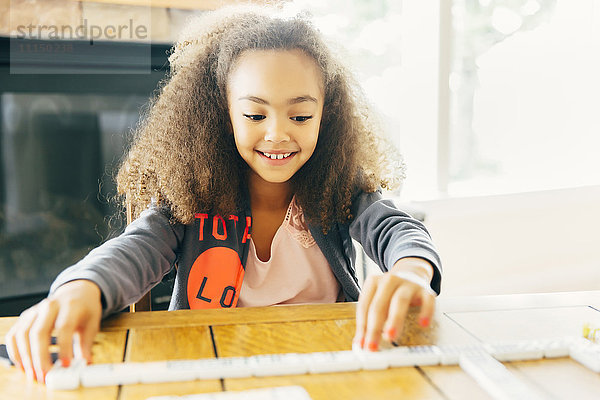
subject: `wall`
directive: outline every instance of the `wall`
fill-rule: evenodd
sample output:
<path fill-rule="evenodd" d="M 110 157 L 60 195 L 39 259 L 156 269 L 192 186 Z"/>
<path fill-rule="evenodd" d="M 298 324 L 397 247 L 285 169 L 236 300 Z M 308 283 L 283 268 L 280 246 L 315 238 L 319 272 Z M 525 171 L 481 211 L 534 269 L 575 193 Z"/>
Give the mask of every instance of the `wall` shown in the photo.
<path fill-rule="evenodd" d="M 600 186 L 488 197 L 446 199 L 417 203 L 427 214 L 426 223 L 442 256 L 444 269 L 443 295 L 461 295 L 590 290 L 600 290 Z"/>

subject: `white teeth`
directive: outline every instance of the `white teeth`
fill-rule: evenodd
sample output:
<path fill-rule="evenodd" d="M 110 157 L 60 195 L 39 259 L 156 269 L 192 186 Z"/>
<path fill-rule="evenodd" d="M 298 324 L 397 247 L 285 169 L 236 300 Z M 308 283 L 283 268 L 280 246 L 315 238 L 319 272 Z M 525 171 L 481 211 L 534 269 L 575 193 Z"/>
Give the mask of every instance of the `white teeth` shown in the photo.
<path fill-rule="evenodd" d="M 276 154 L 272 154 L 264 152 L 263 153 L 264 155 L 274 160 L 281 159 L 289 157 L 292 153 Z"/>

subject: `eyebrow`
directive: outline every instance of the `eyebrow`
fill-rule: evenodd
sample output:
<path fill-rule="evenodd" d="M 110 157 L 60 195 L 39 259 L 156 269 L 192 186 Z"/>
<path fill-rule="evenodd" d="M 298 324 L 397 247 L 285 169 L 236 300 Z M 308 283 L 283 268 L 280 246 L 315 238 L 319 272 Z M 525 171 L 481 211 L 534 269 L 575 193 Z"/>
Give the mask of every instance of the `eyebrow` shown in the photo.
<path fill-rule="evenodd" d="M 304 95 L 291 98 L 286 102 L 290 105 L 296 104 L 304 102 L 311 102 L 318 103 L 318 100 L 312 96 L 308 95 Z M 237 100 L 247 100 L 258 103 L 258 104 L 269 105 L 269 102 L 261 98 L 254 96 L 243 96 Z"/>

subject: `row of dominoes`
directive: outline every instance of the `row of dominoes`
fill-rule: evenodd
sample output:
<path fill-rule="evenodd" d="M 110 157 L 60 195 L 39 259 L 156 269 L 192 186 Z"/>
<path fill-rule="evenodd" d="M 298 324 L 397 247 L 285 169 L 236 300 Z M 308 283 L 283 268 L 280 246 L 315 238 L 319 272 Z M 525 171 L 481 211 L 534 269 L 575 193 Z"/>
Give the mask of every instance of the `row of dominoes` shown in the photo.
<path fill-rule="evenodd" d="M 453 364 L 457 356 L 460 367 L 470 376 L 493 398 L 499 400 L 540 400 L 548 397 L 535 387 L 530 386 L 518 379 L 499 361 L 488 353 L 490 351 L 495 353 L 497 357 L 508 359 L 536 359 L 542 357 L 560 357 L 568 354 L 568 350 L 565 341 L 548 340 L 543 342 L 535 342 L 499 343 L 495 345 L 466 347 L 462 346 L 447 346 L 436 351 L 440 356 L 440 363 Z M 244 400 L 258 399 L 285 400 L 311 400 L 305 389 L 299 386 L 285 386 L 281 387 L 247 390 L 239 392 L 225 392 L 198 394 L 179 396 L 167 396 L 153 397 L 147 400 Z M 421 348 L 422 352 L 427 352 L 426 348 Z M 589 351 L 584 353 L 589 355 Z"/>
<path fill-rule="evenodd" d="M 135 362 L 88 365 L 81 361 L 74 360 L 70 367 L 63 368 L 58 361 L 46 377 L 46 383 L 49 388 L 67 390 L 81 386 L 88 387 L 149 383 L 260 376 L 294 375 L 309 373 L 313 374 L 333 372 L 386 369 L 392 367 L 439 365 L 458 365 L 461 355 L 484 352 L 501 361 L 529 360 L 555 357 L 570 356 L 596 372 L 600 372 L 600 346 L 582 338 L 564 338 L 566 339 L 492 343 L 481 345 L 449 346 L 403 346 L 377 352 L 357 351 L 318 352 L 314 353 L 293 353 L 223 358 L 135 363 Z"/>

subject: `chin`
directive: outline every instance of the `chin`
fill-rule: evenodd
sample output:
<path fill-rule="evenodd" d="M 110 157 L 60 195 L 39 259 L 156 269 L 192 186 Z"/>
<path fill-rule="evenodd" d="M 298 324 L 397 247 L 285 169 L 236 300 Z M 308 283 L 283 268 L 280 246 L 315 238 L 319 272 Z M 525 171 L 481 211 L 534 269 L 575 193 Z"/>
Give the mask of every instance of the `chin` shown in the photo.
<path fill-rule="evenodd" d="M 276 174 L 270 174 L 266 173 L 268 174 L 258 174 L 262 180 L 266 182 L 275 184 L 279 183 L 283 183 L 287 182 L 291 179 L 293 175 L 283 174 L 282 175 Z"/>
<path fill-rule="evenodd" d="M 269 178 L 263 177 L 263 178 L 266 182 L 276 184 L 285 183 L 290 181 L 291 177 L 279 178 Z"/>

